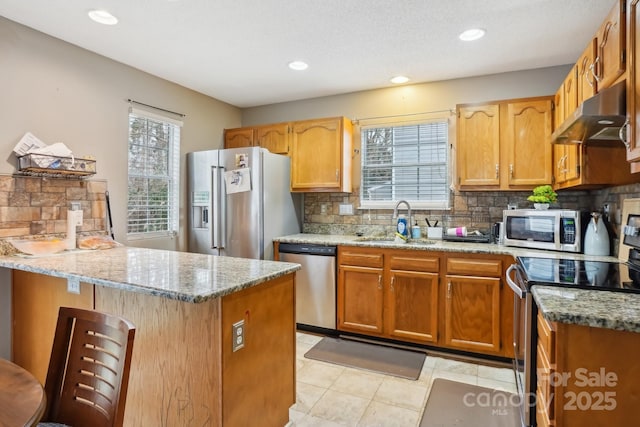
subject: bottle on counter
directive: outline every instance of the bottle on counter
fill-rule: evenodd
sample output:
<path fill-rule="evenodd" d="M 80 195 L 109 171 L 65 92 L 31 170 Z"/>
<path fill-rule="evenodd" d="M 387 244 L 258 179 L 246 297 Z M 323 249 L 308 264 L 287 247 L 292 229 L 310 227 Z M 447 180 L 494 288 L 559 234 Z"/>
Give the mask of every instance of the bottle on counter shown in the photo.
<path fill-rule="evenodd" d="M 405 239 L 409 237 L 409 232 L 407 224 L 407 220 L 405 216 L 401 214 L 398 216 L 397 223 L 397 233 L 404 237 Z"/>
<path fill-rule="evenodd" d="M 411 231 L 411 235 L 412 239 L 420 239 L 421 237 L 421 229 L 419 225 L 418 224 L 417 219 L 412 227 Z"/>

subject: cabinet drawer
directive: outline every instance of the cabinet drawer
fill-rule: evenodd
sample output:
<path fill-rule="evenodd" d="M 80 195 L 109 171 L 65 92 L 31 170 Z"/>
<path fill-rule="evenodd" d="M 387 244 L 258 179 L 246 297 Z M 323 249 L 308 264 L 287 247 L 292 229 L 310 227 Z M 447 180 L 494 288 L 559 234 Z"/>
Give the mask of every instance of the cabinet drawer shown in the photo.
<path fill-rule="evenodd" d="M 439 258 L 426 256 L 422 257 L 413 256 L 409 255 L 405 256 L 401 255 L 392 255 L 390 258 L 390 268 L 393 270 L 401 270 L 414 271 L 431 272 L 435 273 L 439 272 Z"/>
<path fill-rule="evenodd" d="M 341 265 L 350 265 L 368 267 L 376 267 L 380 268 L 383 267 L 383 256 L 382 252 L 378 253 L 373 253 L 347 249 L 339 250 L 338 263 Z"/>
<path fill-rule="evenodd" d="M 548 322 L 539 312 L 537 322 L 538 338 L 538 342 L 545 354 L 550 364 L 555 364 L 555 331 L 552 324 Z"/>
<path fill-rule="evenodd" d="M 537 380 L 536 403 L 537 420 L 543 419 L 547 425 L 553 425 L 554 417 L 554 401 L 555 391 L 550 382 L 550 377 L 553 371 L 549 362 L 541 345 L 537 345 Z"/>
<path fill-rule="evenodd" d="M 479 259 L 457 258 L 447 258 L 447 274 L 471 275 L 478 276 L 483 276 L 500 277 L 502 274 L 502 260 L 492 259 Z"/>

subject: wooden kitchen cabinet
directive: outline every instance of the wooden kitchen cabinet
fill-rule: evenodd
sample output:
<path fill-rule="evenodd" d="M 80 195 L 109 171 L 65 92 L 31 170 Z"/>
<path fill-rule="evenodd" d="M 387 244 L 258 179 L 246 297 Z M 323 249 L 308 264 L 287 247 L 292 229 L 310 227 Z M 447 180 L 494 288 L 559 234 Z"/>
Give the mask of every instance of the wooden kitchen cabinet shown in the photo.
<path fill-rule="evenodd" d="M 383 314 L 384 306 L 383 277 L 384 273 L 383 269 L 384 261 L 383 256 L 380 250 L 346 247 L 338 247 L 337 310 L 337 329 L 380 336 L 383 334 Z"/>
<path fill-rule="evenodd" d="M 276 124 L 266 125 L 255 127 L 255 134 L 257 145 L 268 150 L 272 153 L 285 155 L 289 155 L 290 138 L 291 130 L 291 125 L 288 123 L 280 123 Z"/>
<path fill-rule="evenodd" d="M 450 256 L 446 261 L 445 320 L 444 327 L 445 345 L 463 350 L 476 351 L 487 353 L 500 353 L 502 344 L 501 311 L 501 289 L 503 268 L 502 259 L 479 259 L 454 257 Z"/>
<path fill-rule="evenodd" d="M 352 192 L 352 125 L 350 120 L 344 117 L 331 118 L 292 122 L 291 149 L 291 191 L 296 192 L 318 191 L 335 192 Z"/>
<path fill-rule="evenodd" d="M 609 87 L 623 75 L 626 69 L 626 58 L 625 54 L 626 44 L 626 5 L 625 0 L 616 0 L 614 5 L 597 32 L 597 56 L 594 62 L 595 63 L 596 77 L 599 90 Z"/>
<path fill-rule="evenodd" d="M 552 149 L 548 143 L 553 123 L 552 97 L 536 97 L 492 102 L 481 105 L 457 105 L 457 165 L 458 185 L 461 190 L 523 190 L 550 183 L 552 178 L 551 169 Z"/>
<path fill-rule="evenodd" d="M 79 294 L 67 291 L 68 280 L 24 271 L 12 270 L 12 359 L 15 363 L 29 371 L 44 385 L 58 316 L 60 306 L 88 309 L 94 309 L 94 286 L 83 282 L 79 283 Z"/>
<path fill-rule="evenodd" d="M 500 117 L 498 104 L 483 104 L 481 105 L 459 105 L 457 109 L 457 164 L 458 184 L 461 188 L 486 187 L 498 188 L 500 184 Z"/>
<path fill-rule="evenodd" d="M 224 134 L 224 149 L 236 148 L 251 147 L 256 146 L 255 132 L 253 128 L 236 128 L 232 129 L 225 129 Z"/>
<path fill-rule="evenodd" d="M 552 170 L 553 176 L 553 183 L 555 188 L 562 188 L 565 183 L 579 178 L 580 174 L 581 155 L 582 151 L 580 146 L 576 144 L 567 145 L 563 144 L 552 144 L 553 156 L 553 166 Z M 579 93 L 585 93 L 578 82 L 580 68 L 576 65 L 570 71 L 555 95 L 554 130 L 562 124 L 566 118 L 574 112 L 581 101 L 578 96 Z"/>
<path fill-rule="evenodd" d="M 640 351 L 640 334 L 632 332 L 557 322 L 549 322 L 539 312 L 537 321 L 538 339 L 536 357 L 537 368 L 536 417 L 538 425 L 607 427 L 629 425 L 630 421 L 637 419 L 640 397 L 638 393 L 637 379 L 640 375 L 640 366 L 632 355 Z"/>
<path fill-rule="evenodd" d="M 626 154 L 627 161 L 631 162 L 631 168 L 633 172 L 640 172 L 640 61 L 640 4 L 639 0 L 628 0 L 627 10 L 628 48 L 628 71 L 626 87 L 627 112 L 628 126 L 627 132 L 628 148 Z"/>
<path fill-rule="evenodd" d="M 418 251 L 387 250 L 341 246 L 338 251 L 338 289 L 337 293 L 338 321 L 338 329 L 342 331 L 368 334 L 374 336 L 416 343 L 435 343 L 438 338 L 438 286 L 439 256 Z"/>

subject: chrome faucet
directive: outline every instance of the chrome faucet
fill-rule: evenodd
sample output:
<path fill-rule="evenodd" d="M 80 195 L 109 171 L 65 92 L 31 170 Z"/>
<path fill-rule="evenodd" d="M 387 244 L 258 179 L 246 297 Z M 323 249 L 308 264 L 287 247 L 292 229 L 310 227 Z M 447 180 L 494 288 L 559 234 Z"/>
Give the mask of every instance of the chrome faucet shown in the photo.
<path fill-rule="evenodd" d="M 394 219 L 398 217 L 398 209 L 401 204 L 407 205 L 406 206 L 408 213 L 408 218 L 407 227 L 410 231 L 413 224 L 412 217 L 412 211 L 410 206 L 408 202 L 404 200 L 399 200 L 401 201 L 398 201 L 394 209 L 393 216 Z M 408 232 L 408 236 L 410 239 L 411 235 L 411 233 L 409 230 Z"/>

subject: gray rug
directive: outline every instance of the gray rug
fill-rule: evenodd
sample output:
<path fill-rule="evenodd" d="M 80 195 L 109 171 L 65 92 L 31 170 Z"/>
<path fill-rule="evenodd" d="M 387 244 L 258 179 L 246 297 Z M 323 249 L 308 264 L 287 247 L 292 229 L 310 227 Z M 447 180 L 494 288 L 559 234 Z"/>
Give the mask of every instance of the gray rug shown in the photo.
<path fill-rule="evenodd" d="M 305 354 L 306 358 L 347 366 L 404 378 L 414 380 L 418 379 L 426 356 L 425 353 L 343 339 L 329 337 L 325 337 Z"/>
<path fill-rule="evenodd" d="M 419 427 L 516 427 L 521 425 L 519 412 L 517 407 L 518 399 L 516 395 L 508 392 L 452 381 L 440 378 L 436 378 L 433 383 L 422 419 Z"/>

